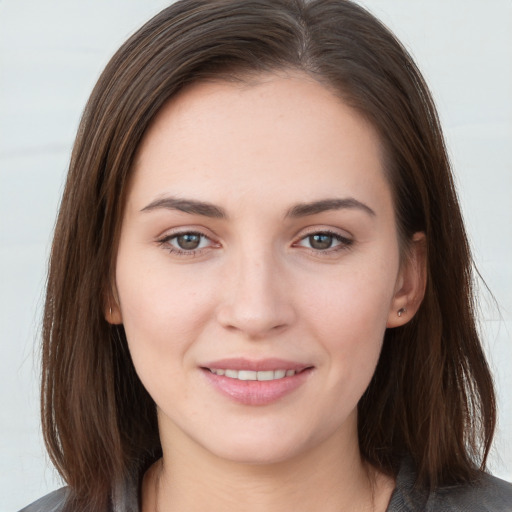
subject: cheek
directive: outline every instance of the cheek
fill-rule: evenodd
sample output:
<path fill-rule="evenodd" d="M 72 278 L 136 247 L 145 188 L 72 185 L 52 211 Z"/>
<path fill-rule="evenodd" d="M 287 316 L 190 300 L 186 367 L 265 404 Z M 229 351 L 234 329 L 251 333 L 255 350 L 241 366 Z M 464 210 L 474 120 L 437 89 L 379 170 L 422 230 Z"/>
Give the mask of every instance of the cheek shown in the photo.
<path fill-rule="evenodd" d="M 197 333 L 210 316 L 212 308 L 212 294 L 213 284 L 201 280 L 201 287 L 193 286 L 199 281 L 182 269 L 170 267 L 165 260 L 144 261 L 143 257 L 136 258 L 131 251 L 130 257 L 124 257 L 122 252 L 117 262 L 116 281 L 123 322 L 131 354 L 136 366 L 140 366 L 157 368 L 163 359 L 175 365 L 181 362 Z"/>
<path fill-rule="evenodd" d="M 340 268 L 304 291 L 302 295 L 307 298 L 305 302 L 305 309 L 311 310 L 311 315 L 320 319 L 319 326 L 328 330 L 332 333 L 338 331 L 341 336 L 345 333 L 377 329 L 381 332 L 386 324 L 395 291 L 398 264 L 388 263 L 366 265 L 362 262 L 359 266 L 354 265 Z"/>
<path fill-rule="evenodd" d="M 309 311 L 308 315 L 310 328 L 314 329 L 315 338 L 321 342 L 330 358 L 332 386 L 339 385 L 342 380 L 344 385 L 352 388 L 355 395 L 362 394 L 372 376 L 379 358 L 389 313 L 395 289 L 396 277 L 398 270 L 398 257 L 392 257 L 387 261 L 375 260 L 372 265 L 362 264 L 360 268 L 353 266 L 342 268 L 321 286 L 311 287 L 304 309 Z"/>

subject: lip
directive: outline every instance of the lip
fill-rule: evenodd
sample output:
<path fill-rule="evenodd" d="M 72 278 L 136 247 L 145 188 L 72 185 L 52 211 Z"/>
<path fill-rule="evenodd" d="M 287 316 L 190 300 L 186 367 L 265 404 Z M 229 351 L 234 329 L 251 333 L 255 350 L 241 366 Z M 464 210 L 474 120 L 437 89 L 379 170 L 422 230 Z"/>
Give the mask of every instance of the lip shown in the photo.
<path fill-rule="evenodd" d="M 294 391 L 307 381 L 313 369 L 312 365 L 278 359 L 252 360 L 240 358 L 234 358 L 214 361 L 201 366 L 201 370 L 206 379 L 214 389 L 231 400 L 241 405 L 260 406 L 272 404 Z M 228 369 L 258 371 L 281 370 L 294 370 L 298 372 L 293 375 L 269 381 L 248 380 L 244 381 L 214 374 L 208 369 Z"/>
<path fill-rule="evenodd" d="M 294 370 L 298 373 L 307 368 L 312 367 L 312 365 L 275 358 L 264 359 L 260 360 L 251 360 L 243 358 L 225 358 L 227 359 L 218 360 L 206 363 L 201 365 L 202 368 L 219 369 L 230 369 L 256 371 L 265 371 L 281 369 L 284 370 Z"/>

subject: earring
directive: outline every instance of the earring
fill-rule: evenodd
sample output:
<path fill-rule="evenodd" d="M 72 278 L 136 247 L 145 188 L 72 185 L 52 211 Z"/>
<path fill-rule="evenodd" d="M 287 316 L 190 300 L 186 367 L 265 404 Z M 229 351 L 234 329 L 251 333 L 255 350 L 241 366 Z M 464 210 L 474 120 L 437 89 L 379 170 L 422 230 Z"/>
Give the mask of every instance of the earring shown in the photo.
<path fill-rule="evenodd" d="M 406 308 L 400 308 L 397 312 L 398 317 L 401 317 L 403 313 L 405 313 L 407 311 Z"/>

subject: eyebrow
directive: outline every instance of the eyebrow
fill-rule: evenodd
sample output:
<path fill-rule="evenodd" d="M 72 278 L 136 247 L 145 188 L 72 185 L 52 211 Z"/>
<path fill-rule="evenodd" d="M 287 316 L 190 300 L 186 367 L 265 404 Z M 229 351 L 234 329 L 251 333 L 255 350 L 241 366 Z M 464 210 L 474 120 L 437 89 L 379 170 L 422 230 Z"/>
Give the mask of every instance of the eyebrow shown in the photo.
<path fill-rule="evenodd" d="M 298 218 L 313 215 L 331 210 L 352 209 L 360 210 L 368 214 L 373 217 L 376 216 L 375 211 L 367 205 L 353 198 L 349 197 L 350 198 L 335 198 L 327 199 L 306 203 L 302 203 L 295 205 L 288 210 L 285 217 Z"/>
<path fill-rule="evenodd" d="M 210 203 L 196 200 L 171 197 L 166 197 L 157 199 L 146 206 L 140 212 L 147 212 L 159 209 L 179 210 L 185 213 L 198 215 L 215 218 L 226 219 L 227 215 L 224 209 Z"/>
<path fill-rule="evenodd" d="M 224 219 L 228 217 L 224 209 L 211 203 L 190 199 L 171 197 L 164 197 L 153 201 L 142 209 L 141 212 L 147 212 L 159 209 L 179 210 L 185 213 L 199 215 L 213 218 Z M 353 198 L 331 198 L 305 203 L 296 204 L 287 211 L 285 218 L 299 218 L 317 214 L 331 210 L 352 209 L 356 209 L 361 210 L 372 216 L 376 216 L 375 211 L 367 205 Z"/>

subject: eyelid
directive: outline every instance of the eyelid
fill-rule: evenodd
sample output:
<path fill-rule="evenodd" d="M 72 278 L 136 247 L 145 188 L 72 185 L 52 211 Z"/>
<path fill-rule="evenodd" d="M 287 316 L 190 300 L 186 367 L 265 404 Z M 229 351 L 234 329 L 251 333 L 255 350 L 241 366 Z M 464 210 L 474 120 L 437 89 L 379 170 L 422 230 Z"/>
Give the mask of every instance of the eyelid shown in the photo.
<path fill-rule="evenodd" d="M 344 230 L 339 230 L 329 227 L 329 228 L 318 226 L 313 226 L 304 231 L 300 232 L 295 238 L 296 241 L 291 245 L 294 247 L 300 247 L 311 252 L 316 255 L 326 255 L 351 248 L 355 241 L 353 236 Z M 299 244 L 309 237 L 320 234 L 329 235 L 336 239 L 340 243 L 326 249 L 317 249 L 301 245 Z"/>
<path fill-rule="evenodd" d="M 205 231 L 210 231 L 204 228 L 195 226 L 179 226 L 181 227 L 174 228 L 164 231 L 161 235 L 157 236 L 155 240 L 158 245 L 161 246 L 170 253 L 180 256 L 187 256 L 191 257 L 200 255 L 210 249 L 220 247 L 220 243 L 216 240 L 214 236 L 205 233 Z M 176 247 L 169 242 L 178 237 L 187 234 L 197 235 L 212 242 L 208 246 L 189 250 Z"/>
<path fill-rule="evenodd" d="M 170 227 L 163 230 L 159 234 L 155 236 L 155 240 L 159 240 L 166 237 L 175 236 L 182 234 L 192 233 L 199 234 L 213 240 L 216 239 L 216 235 L 209 229 L 202 225 L 192 224 L 190 225 L 179 225 L 175 227 Z"/>
<path fill-rule="evenodd" d="M 337 228 L 329 226 L 319 225 L 315 225 L 313 226 L 309 226 L 305 228 L 300 230 L 294 238 L 297 240 L 316 234 L 327 234 L 342 238 L 346 240 L 354 241 L 354 235 L 345 229 Z"/>

